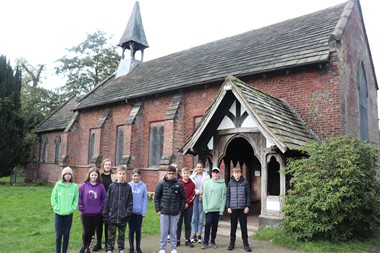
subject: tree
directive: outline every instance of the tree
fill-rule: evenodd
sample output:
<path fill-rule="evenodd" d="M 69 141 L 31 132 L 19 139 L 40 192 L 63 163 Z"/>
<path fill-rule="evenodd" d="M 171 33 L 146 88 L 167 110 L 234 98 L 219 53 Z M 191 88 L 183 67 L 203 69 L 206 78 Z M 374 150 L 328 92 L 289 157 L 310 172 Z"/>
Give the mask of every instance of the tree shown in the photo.
<path fill-rule="evenodd" d="M 116 51 L 116 46 L 108 46 L 107 42 L 112 38 L 107 36 L 103 31 L 98 31 L 93 34 L 88 34 L 86 40 L 78 45 L 66 50 L 69 53 L 62 58 L 56 61 L 61 65 L 55 68 L 57 75 L 63 74 L 67 79 L 67 83 L 59 89 L 68 97 L 75 95 L 86 93 L 92 89 L 103 80 L 116 71 L 120 58 Z"/>
<path fill-rule="evenodd" d="M 45 64 L 40 64 L 36 66 L 31 65 L 25 58 L 19 58 L 16 60 L 16 64 L 26 71 L 22 73 L 22 83 L 25 84 L 29 84 L 29 86 L 31 82 L 33 88 L 35 88 L 40 84 L 42 77 L 44 79 L 46 67 L 45 69 Z"/>
<path fill-rule="evenodd" d="M 327 140 L 310 142 L 303 147 L 303 151 L 307 156 L 301 159 L 290 160 L 285 168 L 285 172 L 293 176 L 290 182 L 292 188 L 288 192 L 284 208 L 285 216 L 283 223 L 286 230 L 299 240 L 315 240 L 344 241 L 355 239 L 369 238 L 379 225 L 380 212 L 380 184 L 376 179 L 376 164 L 378 157 L 378 149 L 372 145 L 352 137 L 343 136 L 338 138 Z"/>
<path fill-rule="evenodd" d="M 13 70 L 10 64 L 7 60 L 5 56 L 0 55 L 0 145 L 1 149 L 0 154 L 0 177 L 9 175 L 14 166 L 24 161 L 24 155 L 25 147 L 23 141 L 23 121 L 21 116 L 20 105 L 21 77 L 21 72 L 18 67 L 15 72 Z"/>

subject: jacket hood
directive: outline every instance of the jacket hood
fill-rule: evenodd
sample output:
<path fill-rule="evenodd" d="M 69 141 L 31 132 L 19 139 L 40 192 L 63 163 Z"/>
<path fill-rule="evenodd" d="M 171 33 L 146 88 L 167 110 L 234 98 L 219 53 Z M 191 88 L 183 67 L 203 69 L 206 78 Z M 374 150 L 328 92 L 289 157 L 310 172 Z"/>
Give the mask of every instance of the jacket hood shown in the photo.
<path fill-rule="evenodd" d="M 225 181 L 223 178 L 220 178 L 216 180 L 211 179 L 212 181 L 216 183 L 221 184 L 223 183 L 224 185 Z"/>

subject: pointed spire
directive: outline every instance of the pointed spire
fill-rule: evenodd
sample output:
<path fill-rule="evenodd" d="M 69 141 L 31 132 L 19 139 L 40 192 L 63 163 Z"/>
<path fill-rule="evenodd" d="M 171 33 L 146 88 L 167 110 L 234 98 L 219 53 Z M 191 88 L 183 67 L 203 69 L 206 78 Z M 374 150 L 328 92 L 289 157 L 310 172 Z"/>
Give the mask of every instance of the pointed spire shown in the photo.
<path fill-rule="evenodd" d="M 143 61 L 143 53 L 145 48 L 149 47 L 146 38 L 142 22 L 139 5 L 139 1 L 136 1 L 131 15 L 126 28 L 119 42 L 118 46 L 122 47 L 123 51 L 122 58 L 124 58 L 124 51 L 128 48 L 131 52 L 131 58 L 135 60 L 135 55 L 136 51 L 141 50 L 141 61 Z"/>

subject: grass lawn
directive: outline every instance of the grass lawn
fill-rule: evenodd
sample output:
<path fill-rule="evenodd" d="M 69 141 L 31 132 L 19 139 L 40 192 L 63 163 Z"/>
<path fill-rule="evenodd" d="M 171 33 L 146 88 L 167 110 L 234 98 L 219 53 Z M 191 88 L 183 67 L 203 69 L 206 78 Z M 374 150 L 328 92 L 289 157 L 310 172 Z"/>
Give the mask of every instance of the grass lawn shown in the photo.
<path fill-rule="evenodd" d="M 53 186 L 20 186 L 0 185 L 0 252 L 14 252 L 43 253 L 55 251 L 55 240 L 54 215 L 50 203 L 50 196 Z M 279 228 L 261 228 L 254 239 L 267 241 L 286 248 L 292 249 L 296 249 L 308 252 L 367 252 L 380 246 L 380 231 L 376 237 L 363 242 L 354 241 L 332 244 L 328 242 L 298 242 L 283 231 Z M 150 200 L 146 217 L 144 218 L 142 230 L 144 235 L 159 235 L 159 219 L 155 213 L 153 202 Z M 74 215 L 70 238 L 69 253 L 77 252 L 81 244 L 81 236 L 82 230 L 80 222 L 79 212 L 77 210 Z"/>
<path fill-rule="evenodd" d="M 50 197 L 53 187 L 49 186 L 18 186 L 0 185 L 0 252 L 27 252 L 32 253 L 51 252 L 55 252 L 55 240 L 54 217 L 50 202 Z M 149 201 L 147 216 L 143 219 L 143 234 L 159 234 L 159 220 L 154 210 L 153 202 Z M 79 211 L 75 211 L 71 231 L 69 249 L 79 249 L 81 244 L 81 236 L 82 230 L 80 222 Z M 78 252 L 76 250 L 71 252 Z"/>

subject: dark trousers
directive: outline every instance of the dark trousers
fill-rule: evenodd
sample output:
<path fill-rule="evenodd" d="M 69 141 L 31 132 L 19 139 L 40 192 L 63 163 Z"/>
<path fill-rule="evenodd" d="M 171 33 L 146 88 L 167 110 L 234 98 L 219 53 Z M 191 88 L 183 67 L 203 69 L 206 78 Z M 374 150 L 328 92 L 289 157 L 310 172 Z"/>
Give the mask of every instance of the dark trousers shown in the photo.
<path fill-rule="evenodd" d="M 208 212 L 210 213 L 206 213 L 205 218 L 206 223 L 205 223 L 204 242 L 204 243 L 208 243 L 210 238 L 210 230 L 211 232 L 211 242 L 214 243 L 216 238 L 218 225 L 219 219 L 220 217 L 219 212 Z"/>
<path fill-rule="evenodd" d="M 179 220 L 177 224 L 177 241 L 179 241 L 181 237 L 182 224 L 184 223 L 185 227 L 185 240 L 190 241 L 191 231 L 191 226 L 193 210 L 193 207 L 189 207 L 185 209 L 184 209 L 180 215 Z"/>
<path fill-rule="evenodd" d="M 230 215 L 231 228 L 230 231 L 230 238 L 231 242 L 235 243 L 236 237 L 237 224 L 239 220 L 239 222 L 241 231 L 241 235 L 243 240 L 244 245 L 248 244 L 247 222 L 247 214 L 244 213 L 244 209 L 233 209 L 231 214 Z"/>
<path fill-rule="evenodd" d="M 115 242 L 116 234 L 116 228 L 118 231 L 118 237 L 117 242 L 119 251 L 124 249 L 125 238 L 126 224 L 127 223 L 110 223 L 108 229 L 108 239 L 107 250 L 109 251 L 113 251 Z"/>
<path fill-rule="evenodd" d="M 141 239 L 141 231 L 143 219 L 143 216 L 138 214 L 132 214 L 131 218 L 129 220 L 129 241 L 130 249 L 134 249 L 134 238 L 136 234 L 136 249 L 140 249 Z"/>
<path fill-rule="evenodd" d="M 68 248 L 70 232 L 72 223 L 73 214 L 67 215 L 59 215 L 55 213 L 55 221 L 56 241 L 56 253 L 66 253 Z M 63 238 L 63 244 L 62 241 L 62 236 Z M 62 245 L 62 249 L 61 251 L 61 247 Z"/>
<path fill-rule="evenodd" d="M 97 226 L 100 216 L 101 215 L 89 216 L 85 215 L 81 215 L 82 226 L 83 230 L 82 235 L 82 248 L 91 250 L 92 242 Z"/>
<path fill-rule="evenodd" d="M 108 223 L 104 223 L 103 220 L 103 216 L 100 216 L 96 230 L 96 238 L 97 242 L 96 243 L 97 245 L 101 245 L 103 230 L 103 224 L 104 226 L 105 244 L 105 247 L 107 247 L 108 237 Z"/>

